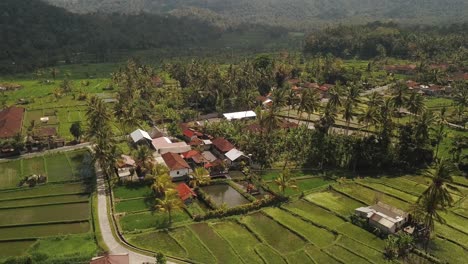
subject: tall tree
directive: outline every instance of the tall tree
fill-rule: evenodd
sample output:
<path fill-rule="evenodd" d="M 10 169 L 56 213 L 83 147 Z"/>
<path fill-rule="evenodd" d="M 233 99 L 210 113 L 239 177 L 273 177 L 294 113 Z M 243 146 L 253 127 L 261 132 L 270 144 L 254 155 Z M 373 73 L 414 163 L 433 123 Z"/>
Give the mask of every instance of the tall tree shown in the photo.
<path fill-rule="evenodd" d="M 172 223 L 172 213 L 173 211 L 183 209 L 184 205 L 181 199 L 179 198 L 176 190 L 175 190 L 170 189 L 165 191 L 164 196 L 165 197 L 161 199 L 159 198 L 156 199 L 156 205 L 155 207 L 158 211 L 163 212 L 167 212 L 169 217 L 169 224 Z"/>
<path fill-rule="evenodd" d="M 361 101 L 360 96 L 361 86 L 355 84 L 351 84 L 351 85 L 347 87 L 345 94 L 345 99 L 343 103 L 343 117 L 346 121 L 346 135 L 348 135 L 351 120 L 352 120 L 355 115 L 356 117 L 356 108 Z"/>
<path fill-rule="evenodd" d="M 193 188 L 198 186 L 201 185 L 208 184 L 211 180 L 210 174 L 209 173 L 205 168 L 201 167 L 197 167 L 191 174 L 190 184 Z"/>
<path fill-rule="evenodd" d="M 299 188 L 297 187 L 295 179 L 293 179 L 291 173 L 289 169 L 284 169 L 274 181 L 277 186 L 278 186 L 278 190 L 284 195 L 286 190 L 289 189 L 295 189 Z"/>

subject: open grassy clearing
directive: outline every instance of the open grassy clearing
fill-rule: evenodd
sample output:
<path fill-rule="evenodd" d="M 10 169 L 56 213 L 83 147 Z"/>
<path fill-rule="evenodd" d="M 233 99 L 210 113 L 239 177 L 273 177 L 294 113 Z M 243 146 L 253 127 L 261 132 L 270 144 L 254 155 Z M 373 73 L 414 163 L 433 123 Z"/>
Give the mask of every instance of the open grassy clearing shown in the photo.
<path fill-rule="evenodd" d="M 41 157 L 37 157 L 28 159 L 23 159 L 22 162 L 22 168 L 23 168 L 22 172 L 22 176 L 29 176 L 33 174 L 46 174 L 44 157 L 40 156 Z"/>
<path fill-rule="evenodd" d="M 210 250 L 215 256 L 219 263 L 242 263 L 241 259 L 238 257 L 228 243 L 217 234 L 214 231 L 208 224 L 204 223 L 200 223 L 198 224 L 194 224 L 190 226 L 190 227 L 199 238 Z"/>
<path fill-rule="evenodd" d="M 299 237 L 295 234 L 261 213 L 255 213 L 244 217 L 240 220 L 244 223 L 254 232 L 260 236 L 263 240 L 275 249 L 284 254 L 290 253 L 300 249 L 305 245 L 305 241 L 304 241 Z M 282 239 L 278 239 L 279 235 L 281 235 Z"/>
<path fill-rule="evenodd" d="M 312 260 L 305 251 L 301 250 L 298 251 L 290 254 L 289 254 L 286 256 L 288 263 L 308 263 L 312 262 Z"/>
<path fill-rule="evenodd" d="M 438 223 L 436 223 L 435 226 L 435 230 L 436 234 L 448 239 L 455 241 L 455 242 L 465 246 L 466 247 L 468 247 L 468 236 L 467 234 L 450 227 L 449 226 Z"/>
<path fill-rule="evenodd" d="M 449 211 L 447 212 L 441 212 L 440 214 L 446 221 L 448 226 L 450 226 L 462 231 L 466 234 L 468 234 L 468 230 L 467 219 L 463 217 L 456 215 L 453 213 Z"/>
<path fill-rule="evenodd" d="M 325 185 L 330 184 L 331 182 L 322 178 L 316 177 L 318 178 L 303 179 L 297 180 L 296 183 L 297 189 L 290 189 L 290 188 L 285 191 L 285 195 L 293 195 L 298 194 L 302 192 L 318 188 Z M 279 192 L 278 185 L 277 185 L 273 182 L 272 182 L 268 184 L 271 189 L 277 192 Z"/>
<path fill-rule="evenodd" d="M 82 202 L 87 201 L 89 197 L 87 194 L 70 194 L 72 195 L 53 196 L 47 197 L 33 198 L 13 200 L 0 200 L 0 208 L 12 207 L 16 207 L 33 206 L 50 204 L 59 203 L 63 203 Z"/>
<path fill-rule="evenodd" d="M 372 178 L 365 178 L 361 180 L 361 182 L 366 183 L 378 183 L 383 184 L 395 189 L 408 193 L 418 196 L 419 195 L 426 190 L 428 186 L 424 184 L 418 183 L 414 181 L 409 180 L 403 177 L 397 177 L 391 178 L 383 177 L 378 179 Z M 408 176 L 411 177 L 413 176 Z"/>
<path fill-rule="evenodd" d="M 128 241 L 132 244 L 141 248 L 156 252 L 160 251 L 165 254 L 173 256 L 186 257 L 187 253 L 186 250 L 179 245 L 176 240 L 171 237 L 167 232 L 163 231 L 157 232 L 149 232 L 136 235 L 128 237 Z"/>
<path fill-rule="evenodd" d="M 298 200 L 283 206 L 287 210 L 299 215 L 319 225 L 324 226 L 331 229 L 334 229 L 344 223 L 345 221 L 342 219 L 324 209 L 310 203 L 302 200 Z"/>
<path fill-rule="evenodd" d="M 339 214 L 343 216 L 348 216 L 354 213 L 354 209 L 364 206 L 364 204 L 333 191 L 325 191 L 323 192 L 318 192 L 307 195 L 305 199 L 309 201 L 329 209 L 334 212 Z"/>
<path fill-rule="evenodd" d="M 334 234 L 324 229 L 317 227 L 312 224 L 292 215 L 286 211 L 276 208 L 266 208 L 264 212 L 283 225 L 306 238 L 308 241 L 321 248 L 328 246 L 332 244 L 336 238 Z"/>
<path fill-rule="evenodd" d="M 342 247 L 338 245 L 334 245 L 324 250 L 328 253 L 328 254 L 340 260 L 344 263 L 363 263 L 361 264 L 368 263 L 372 263 L 365 259 Z"/>
<path fill-rule="evenodd" d="M 35 207 L 31 207 L 11 209 L 4 209 L 0 210 L 0 226 L 9 225 L 13 225 L 37 223 L 41 223 L 55 221 L 81 220 L 89 218 L 89 203 L 85 202 L 86 203 L 78 203 L 62 205 L 51 205 Z"/>
<path fill-rule="evenodd" d="M 132 231 L 144 229 L 148 229 L 152 228 L 157 229 L 168 227 L 169 223 L 169 218 L 167 213 L 153 212 L 142 212 L 144 213 L 129 214 L 122 217 L 118 220 L 123 231 Z M 172 222 L 174 223 L 186 221 L 190 221 L 191 219 L 185 211 L 181 210 L 172 212 Z"/>
<path fill-rule="evenodd" d="M 263 263 L 259 255 L 255 251 L 255 246 L 260 242 L 244 227 L 234 222 L 230 221 L 224 221 L 226 222 L 215 223 L 212 227 L 216 232 L 228 242 L 240 258 L 246 263 Z"/>
<path fill-rule="evenodd" d="M 117 203 L 116 202 L 115 208 L 116 212 L 120 213 L 123 212 L 132 212 L 139 211 L 150 210 L 155 207 L 154 206 L 155 202 L 154 199 L 149 199 L 144 198 L 140 199 L 124 200 Z"/>
<path fill-rule="evenodd" d="M 0 200 L 8 200 L 25 198 L 29 198 L 45 196 L 50 195 L 63 195 L 70 194 L 85 193 L 89 191 L 85 185 L 81 183 L 74 183 L 72 184 L 50 184 L 39 186 L 32 188 L 24 188 L 16 190 L 0 191 Z"/>
<path fill-rule="evenodd" d="M 30 238 L 36 238 L 52 236 L 72 234 L 85 233 L 90 232 L 90 225 L 88 221 L 84 222 L 64 224 L 58 224 L 36 225 L 27 226 L 11 227 L 0 227 L 0 240 L 8 240 Z"/>
<path fill-rule="evenodd" d="M 265 171 L 261 173 L 261 175 L 262 179 L 266 181 L 273 180 L 279 177 L 279 176 L 282 171 L 280 170 L 268 170 L 270 171 Z M 310 176 L 312 177 L 316 176 L 318 177 L 320 176 L 315 174 L 317 173 L 313 171 L 306 171 L 299 170 L 295 171 L 291 171 L 291 177 L 295 178 L 300 177 Z"/>
<path fill-rule="evenodd" d="M 14 161 L 4 162 L 0 163 L 0 188 L 12 188 L 17 187 L 20 181 L 21 169 L 21 161 L 19 160 L 12 160 Z"/>
<path fill-rule="evenodd" d="M 37 241 L 34 240 L 28 240 L 24 241 L 16 241 L 4 242 L 0 242 L 0 261 L 4 258 L 14 256 L 18 256 L 23 254 L 32 245 Z"/>
<path fill-rule="evenodd" d="M 265 263 L 272 264 L 287 264 L 287 263 L 280 254 L 267 245 L 263 244 L 258 244 L 255 249 L 257 253 L 261 256 Z"/>
<path fill-rule="evenodd" d="M 202 263 L 213 263 L 217 261 L 211 252 L 210 252 L 193 232 L 189 227 L 182 227 L 171 230 L 170 234 L 181 246 L 187 250 L 187 257 L 188 259 Z"/>

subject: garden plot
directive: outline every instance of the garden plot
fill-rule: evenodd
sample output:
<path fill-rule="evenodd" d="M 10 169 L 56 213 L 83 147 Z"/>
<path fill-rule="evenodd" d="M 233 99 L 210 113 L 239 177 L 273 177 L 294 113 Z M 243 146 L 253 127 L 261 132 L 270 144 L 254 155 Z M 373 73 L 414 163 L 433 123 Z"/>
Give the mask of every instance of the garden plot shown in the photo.
<path fill-rule="evenodd" d="M 115 208 L 116 212 L 120 213 L 125 212 L 147 211 L 148 211 L 155 207 L 154 206 L 155 202 L 154 199 L 142 198 L 140 199 L 123 200 L 116 203 Z"/>
<path fill-rule="evenodd" d="M 366 187 L 355 184 L 349 183 L 345 184 L 335 185 L 334 188 L 338 191 L 344 193 L 357 200 L 363 202 L 367 204 L 375 204 L 375 201 L 378 200 L 390 205 L 394 206 L 403 210 L 408 210 L 411 204 L 385 194 L 381 192 L 370 189 Z"/>
<path fill-rule="evenodd" d="M 166 254 L 171 256 L 186 257 L 187 253 L 186 250 L 179 245 L 176 240 L 171 237 L 167 232 L 163 231 L 152 232 L 144 233 L 128 237 L 128 240 L 131 244 L 144 249 L 156 252 L 160 251 Z"/>
<path fill-rule="evenodd" d="M 37 241 L 33 240 L 26 240 L 24 241 L 18 241 L 0 242 L 0 261 L 2 257 L 18 256 L 24 254 L 27 250 L 32 245 Z"/>
<path fill-rule="evenodd" d="M 357 242 L 345 236 L 343 236 L 339 239 L 338 244 L 342 247 L 343 247 L 356 254 L 360 256 L 369 260 L 374 263 L 387 263 L 384 258 L 384 254 L 380 251 L 378 251 L 363 244 L 355 243 Z"/>
<path fill-rule="evenodd" d="M 451 227 L 453 227 L 459 230 L 460 230 L 466 234 L 468 234 L 468 230 L 467 219 L 463 217 L 457 215 L 449 211 L 447 212 L 440 212 L 440 215 L 446 220 L 446 224 Z"/>
<path fill-rule="evenodd" d="M 319 249 L 311 245 L 307 245 L 309 246 L 306 246 L 305 250 L 309 256 L 313 259 L 315 263 L 319 264 L 323 263 L 332 264 L 342 264 L 342 263 L 333 258 Z"/>
<path fill-rule="evenodd" d="M 289 253 L 286 257 L 288 261 L 288 263 L 311 263 L 312 261 L 312 260 L 305 251 L 301 250 L 298 251 L 290 254 Z"/>
<path fill-rule="evenodd" d="M 212 226 L 215 231 L 228 242 L 237 254 L 246 263 L 264 263 L 259 256 L 255 251 L 255 246 L 260 243 L 246 228 L 234 222 L 230 221 L 223 222 L 217 223 Z"/>
<path fill-rule="evenodd" d="M 337 227 L 338 228 L 336 230 L 340 233 L 345 235 L 350 238 L 356 241 L 358 241 L 362 244 L 383 252 L 385 245 L 385 241 L 381 239 L 373 234 L 357 226 L 352 224 L 352 223 L 347 222 Z"/>
<path fill-rule="evenodd" d="M 334 234 L 324 229 L 320 228 L 297 217 L 296 217 L 285 211 L 277 208 L 269 208 L 264 210 L 265 213 L 270 216 L 276 221 L 297 233 L 301 234 L 305 238 L 310 242 L 319 247 L 325 247 L 332 244 L 336 238 Z"/>
<path fill-rule="evenodd" d="M 22 176 L 30 176 L 34 174 L 38 175 L 41 174 L 46 174 L 44 157 L 40 156 L 42 157 L 38 157 L 27 159 L 23 159 L 22 162 L 22 166 L 23 170 L 22 171 Z"/>
<path fill-rule="evenodd" d="M 263 244 L 258 244 L 255 250 L 261 257 L 264 261 L 265 263 L 272 264 L 287 264 L 286 260 L 276 251 L 267 245 Z"/>
<path fill-rule="evenodd" d="M 51 204 L 66 203 L 84 202 L 88 200 L 89 196 L 86 194 L 74 194 L 70 195 L 64 195 L 34 198 L 19 199 L 9 200 L 0 200 L 0 209 L 2 208 L 21 207 L 34 206 Z"/>
<path fill-rule="evenodd" d="M 288 204 L 283 207 L 291 212 L 300 216 L 320 226 L 324 226 L 330 229 L 334 229 L 344 223 L 345 221 L 332 213 L 324 209 L 303 200 L 299 200 Z"/>
<path fill-rule="evenodd" d="M 294 252 L 304 247 L 306 243 L 299 237 L 295 234 L 289 230 L 285 228 L 273 220 L 266 216 L 261 213 L 256 213 L 249 215 L 242 218 L 241 221 L 247 225 L 253 232 L 257 234 L 267 243 L 272 247 L 280 252 L 280 253 L 285 254 Z M 278 239 L 279 235 L 281 235 L 282 239 Z"/>
<path fill-rule="evenodd" d="M 343 216 L 348 216 L 354 213 L 354 210 L 365 205 L 355 200 L 333 191 L 327 191 L 325 192 L 318 192 L 310 194 L 305 197 L 306 200 L 326 208 L 330 209 L 330 210 Z"/>
<path fill-rule="evenodd" d="M 437 257 L 450 263 L 466 263 L 466 256 L 467 252 L 461 247 L 449 241 L 438 238 L 434 238 L 429 244 L 429 249 L 432 254 Z"/>
<path fill-rule="evenodd" d="M 436 222 L 435 227 L 435 232 L 439 235 L 443 237 L 454 241 L 462 245 L 468 246 L 468 235 L 462 232 L 448 226 Z"/>
<path fill-rule="evenodd" d="M 121 227 L 123 231 L 131 231 L 147 229 L 151 228 L 156 229 L 165 228 L 169 226 L 169 218 L 167 213 L 157 212 L 144 212 L 142 213 L 129 214 L 120 218 L 119 221 Z M 182 210 L 172 212 L 172 222 L 174 223 L 186 221 L 190 221 L 191 219 L 187 213 Z"/>
<path fill-rule="evenodd" d="M 285 195 L 292 195 L 299 194 L 303 192 L 311 190 L 330 184 L 330 181 L 324 179 L 319 177 L 314 178 L 306 179 L 301 179 L 296 181 L 297 189 L 288 189 L 285 191 Z M 278 187 L 279 186 L 272 182 L 268 184 L 271 189 L 277 192 L 279 192 Z"/>
<path fill-rule="evenodd" d="M 68 152 L 65 153 L 66 155 L 72 170 L 74 177 L 75 180 L 81 179 L 85 179 L 94 176 L 94 166 L 93 166 L 91 154 L 86 150 L 80 150 L 76 151 Z"/>
<path fill-rule="evenodd" d="M 362 180 L 362 182 L 377 183 L 385 184 L 386 185 L 395 189 L 412 194 L 416 196 L 418 196 L 427 189 L 428 186 L 424 184 L 413 181 L 410 180 L 404 177 L 388 178 L 382 178 L 376 179 L 370 178 L 366 178 Z M 410 176 L 408 177 L 412 177 L 414 176 Z"/>
<path fill-rule="evenodd" d="M 390 196 L 397 197 L 411 203 L 415 203 L 417 201 L 418 197 L 419 196 L 412 195 L 406 192 L 401 191 L 385 185 L 378 183 L 373 183 L 357 181 L 362 185 L 364 185 L 364 186 L 375 190 L 386 194 Z"/>
<path fill-rule="evenodd" d="M 9 200 L 27 198 L 41 197 L 44 196 L 56 195 L 77 194 L 86 193 L 86 186 L 81 183 L 75 183 L 71 184 L 51 184 L 39 186 L 32 188 L 25 188 L 17 190 L 11 191 L 0 191 L 0 200 Z"/>
<path fill-rule="evenodd" d="M 202 243 L 206 245 L 214 255 L 218 261 L 218 263 L 242 263 L 241 259 L 235 253 L 228 243 L 224 240 L 217 234 L 211 228 L 208 224 L 204 223 L 200 223 L 198 224 L 194 224 L 190 226 L 190 227 L 199 238 L 202 242 Z"/>
<path fill-rule="evenodd" d="M 358 263 L 362 264 L 367 263 L 372 263 L 362 257 L 357 255 L 351 251 L 348 250 L 341 246 L 337 245 L 332 245 L 334 246 L 329 247 L 325 250 L 328 254 L 340 260 L 344 263 Z"/>
<path fill-rule="evenodd" d="M 118 186 L 113 188 L 113 193 L 115 198 L 118 199 L 125 199 L 140 198 L 147 197 L 152 195 L 152 192 L 149 186 L 143 185 L 137 185 L 135 186 Z"/>
<path fill-rule="evenodd" d="M 52 155 L 45 156 L 47 171 L 48 182 L 62 182 L 74 180 L 73 173 L 71 167 L 67 158 L 64 154 L 56 154 Z"/>
<path fill-rule="evenodd" d="M 60 205 L 51 205 L 34 207 L 30 207 L 10 209 L 0 209 L 0 226 L 13 225 L 30 224 L 34 223 L 57 222 L 61 221 L 82 220 L 89 218 L 89 204 L 87 203 L 80 203 Z"/>
<path fill-rule="evenodd" d="M 186 227 L 180 227 L 175 229 L 171 230 L 170 234 L 182 247 L 186 249 L 187 253 L 187 258 L 194 261 L 202 263 L 214 263 L 217 261 L 213 255 L 205 246 L 193 232 L 192 230 Z"/>
<path fill-rule="evenodd" d="M 19 160 L 12 160 L 14 161 L 4 162 L 0 163 L 0 189 L 9 188 L 13 188 L 18 186 L 20 181 L 21 171 L 21 161 Z"/>
<path fill-rule="evenodd" d="M 90 231 L 90 226 L 89 221 L 84 221 L 86 222 L 81 222 L 65 224 L 57 224 L 35 225 L 28 226 L 6 227 L 0 227 L 0 240 L 7 240 L 45 237 L 52 236 L 72 234 L 85 233 Z"/>

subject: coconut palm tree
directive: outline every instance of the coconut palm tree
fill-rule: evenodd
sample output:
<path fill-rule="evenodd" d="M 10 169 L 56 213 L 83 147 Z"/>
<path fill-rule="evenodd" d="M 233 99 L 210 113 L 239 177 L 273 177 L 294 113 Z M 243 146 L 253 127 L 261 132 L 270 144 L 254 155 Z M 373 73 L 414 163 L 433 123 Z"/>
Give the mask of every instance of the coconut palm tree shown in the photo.
<path fill-rule="evenodd" d="M 344 109 L 343 113 L 343 117 L 346 121 L 346 135 L 348 135 L 350 124 L 350 122 L 355 115 L 356 117 L 355 108 L 357 107 L 361 100 L 360 99 L 360 95 L 361 87 L 357 85 L 353 84 L 350 85 L 352 86 L 347 87 L 345 95 L 345 99 L 343 103 L 343 107 Z"/>
<path fill-rule="evenodd" d="M 399 111 L 401 107 L 405 106 L 408 99 L 407 92 L 408 94 L 408 88 L 405 83 L 401 82 L 397 82 L 397 83 L 393 85 L 391 91 L 392 95 L 392 99 L 394 107 Z"/>
<path fill-rule="evenodd" d="M 183 209 L 184 205 L 182 201 L 178 196 L 177 191 L 172 189 L 171 189 L 164 191 L 164 197 L 163 199 L 157 198 L 156 201 L 155 209 L 156 209 L 160 212 L 167 212 L 169 217 L 169 225 L 172 221 L 172 213 L 174 210 L 178 210 Z"/>
<path fill-rule="evenodd" d="M 425 144 L 429 141 L 429 131 L 431 126 L 435 119 L 434 120 L 434 115 L 430 112 L 424 112 L 422 115 L 418 116 L 417 120 L 415 122 L 415 137 L 419 146 L 421 146 Z"/>
<path fill-rule="evenodd" d="M 151 188 L 156 195 L 162 196 L 166 191 L 170 190 L 174 190 L 175 186 L 173 182 L 172 183 L 172 179 L 168 173 L 163 173 L 154 178 L 155 179 L 152 185 L 151 184 Z"/>
<path fill-rule="evenodd" d="M 438 211 L 446 211 L 447 208 L 452 206 L 453 199 L 449 190 L 458 190 L 458 189 L 449 184 L 453 182 L 452 175 L 456 167 L 450 162 L 446 160 L 442 160 L 437 162 L 434 168 L 426 171 L 424 175 L 431 178 L 431 183 L 427 189 L 421 194 L 417 201 L 417 205 L 413 209 L 416 219 L 422 222 L 426 228 L 427 232 L 426 237 L 427 238 L 426 247 L 430 236 L 430 233 L 434 231 L 435 221 L 445 223 L 445 221 Z"/>
<path fill-rule="evenodd" d="M 468 88 L 466 83 L 459 82 L 461 83 L 455 83 L 455 93 L 453 94 L 453 98 L 457 107 L 457 111 L 460 123 L 462 120 L 463 115 L 465 112 L 465 108 L 467 108 L 468 106 Z"/>
<path fill-rule="evenodd" d="M 407 101 L 406 106 L 409 112 L 413 115 L 420 115 L 426 111 L 425 98 L 421 95 L 417 93 L 413 92 L 412 92 Z"/>
<path fill-rule="evenodd" d="M 295 179 L 292 179 L 291 173 L 288 169 L 284 169 L 274 181 L 276 185 L 277 185 L 280 192 L 284 195 L 286 190 L 290 188 L 291 189 L 295 189 L 299 188 L 297 187 Z"/>
<path fill-rule="evenodd" d="M 338 84 L 333 87 L 329 89 L 328 93 L 329 95 L 329 102 L 328 102 L 333 108 L 337 109 L 342 106 L 342 97 L 341 99 L 342 90 L 341 86 Z"/>
<path fill-rule="evenodd" d="M 320 104 L 320 99 L 318 94 L 316 90 L 308 89 L 304 89 L 301 95 L 298 106 L 298 113 L 301 117 L 303 112 L 307 113 L 308 115 L 307 121 L 307 125 L 309 124 L 311 115 L 315 112 L 319 110 Z"/>
<path fill-rule="evenodd" d="M 209 173 L 205 168 L 201 167 L 197 167 L 192 173 L 191 175 L 192 177 L 190 181 L 190 185 L 194 188 L 200 185 L 208 184 L 211 180 L 210 174 Z"/>
<path fill-rule="evenodd" d="M 436 118 L 437 122 L 437 126 L 434 130 L 435 134 L 436 146 L 435 159 L 437 159 L 440 145 L 444 138 L 446 137 L 447 133 L 445 130 L 447 122 L 445 116 L 446 112 L 446 108 L 444 107 L 437 116 Z"/>
<path fill-rule="evenodd" d="M 136 164 L 141 168 L 146 171 L 150 171 L 153 166 L 154 160 L 153 152 L 148 146 L 144 145 L 138 145 L 136 150 L 134 150 L 132 155 L 135 159 Z"/>
<path fill-rule="evenodd" d="M 363 123 L 366 125 L 364 127 L 368 130 L 369 130 L 368 126 L 374 124 L 376 124 L 378 121 L 378 112 L 376 108 L 374 107 L 369 107 L 371 106 L 367 107 L 365 111 L 359 115 L 358 120 L 358 122 Z M 367 135 L 367 130 L 365 133 L 366 137 Z"/>

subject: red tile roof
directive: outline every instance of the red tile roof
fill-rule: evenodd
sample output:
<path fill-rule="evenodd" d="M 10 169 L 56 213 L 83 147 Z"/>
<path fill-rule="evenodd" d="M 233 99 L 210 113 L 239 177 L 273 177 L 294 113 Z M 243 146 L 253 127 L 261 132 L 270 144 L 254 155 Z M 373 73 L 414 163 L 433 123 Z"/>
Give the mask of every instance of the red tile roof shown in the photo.
<path fill-rule="evenodd" d="M 213 145 L 220 151 L 223 152 L 227 152 L 234 148 L 234 145 L 229 142 L 229 141 L 222 137 L 215 138 L 217 139 L 212 140 Z"/>
<path fill-rule="evenodd" d="M 183 131 L 184 136 L 189 137 L 187 138 L 192 138 L 194 136 L 203 136 L 203 134 L 199 132 L 189 128 L 185 129 Z"/>
<path fill-rule="evenodd" d="M 196 194 L 189 186 L 184 183 L 180 183 L 182 184 L 177 185 L 176 189 L 178 192 L 180 199 L 182 199 L 184 201 L 188 199 L 194 197 L 192 196 L 196 196 Z"/>
<path fill-rule="evenodd" d="M 168 153 L 163 154 L 161 155 L 164 161 L 170 170 L 173 171 L 171 170 L 189 169 L 190 167 L 184 159 L 179 155 L 175 153 L 168 152 Z"/>
<path fill-rule="evenodd" d="M 0 112 L 0 138 L 9 138 L 13 137 L 21 132 L 22 123 L 24 115 L 24 108 L 14 107 L 15 106 L 8 108 Z"/>
<path fill-rule="evenodd" d="M 196 150 L 190 150 L 190 151 L 183 153 L 182 152 L 182 156 L 186 159 L 193 158 L 191 157 L 198 155 L 196 154 L 200 154 L 200 152 Z"/>
<path fill-rule="evenodd" d="M 189 145 L 194 146 L 198 146 L 203 144 L 203 141 L 197 137 L 193 138 L 189 143 Z"/>

